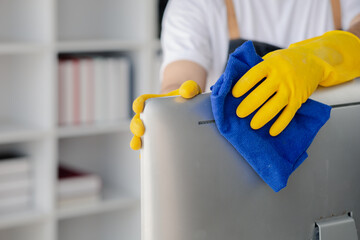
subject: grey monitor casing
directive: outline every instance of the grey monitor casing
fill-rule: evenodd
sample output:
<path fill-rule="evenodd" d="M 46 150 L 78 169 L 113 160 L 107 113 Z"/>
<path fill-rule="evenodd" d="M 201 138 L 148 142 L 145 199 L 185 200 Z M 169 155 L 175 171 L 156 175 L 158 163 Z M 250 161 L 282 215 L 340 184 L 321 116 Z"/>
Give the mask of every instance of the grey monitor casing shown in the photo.
<path fill-rule="evenodd" d="M 219 133 L 213 119 L 209 94 L 203 94 L 190 100 L 174 97 L 148 100 L 142 117 L 147 131 L 143 137 L 143 148 L 141 153 L 142 213 L 142 240 L 237 240 L 241 239 L 254 240 L 313 239 L 315 221 L 322 218 L 352 212 L 358 230 L 360 228 L 360 106 L 354 99 L 336 104 L 331 94 L 327 95 L 334 106 L 330 119 L 320 131 L 308 151 L 309 156 L 303 163 L 290 177 L 286 188 L 276 193 L 262 180 L 238 153 Z M 355 99 L 359 94 L 354 92 Z"/>

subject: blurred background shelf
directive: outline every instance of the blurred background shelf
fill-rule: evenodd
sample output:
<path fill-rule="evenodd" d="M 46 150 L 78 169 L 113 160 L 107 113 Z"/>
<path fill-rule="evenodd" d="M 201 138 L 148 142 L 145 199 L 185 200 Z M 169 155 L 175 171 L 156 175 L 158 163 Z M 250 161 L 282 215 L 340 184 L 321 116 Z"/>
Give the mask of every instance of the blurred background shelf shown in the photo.
<path fill-rule="evenodd" d="M 0 42 L 0 54 L 17 54 L 36 53 L 46 51 L 49 47 L 49 46 L 44 44 L 20 42 L 18 43 L 10 42 L 8 43 L 4 42 Z"/>
<path fill-rule="evenodd" d="M 71 41 L 60 41 L 57 45 L 57 50 L 60 52 L 72 52 L 77 51 L 75 52 L 84 51 L 88 52 L 103 51 L 112 51 L 137 50 L 141 48 L 144 44 L 140 42 L 132 41 L 110 40 L 76 40 Z"/>
<path fill-rule="evenodd" d="M 26 224 L 49 220 L 50 216 L 50 215 L 46 213 L 42 212 L 38 210 L 25 210 L 23 211 L 22 211 L 11 213 L 4 214 L 0 215 L 0 230 L 8 228 L 21 226 Z"/>
<path fill-rule="evenodd" d="M 1 123 L 0 121 L 0 144 L 8 143 L 21 142 L 39 139 L 43 137 L 49 136 L 52 132 L 49 130 L 42 130 L 38 128 L 34 127 L 31 127 L 24 125 L 12 123 Z"/>
<path fill-rule="evenodd" d="M 126 196 L 122 196 L 113 192 L 107 191 L 100 200 L 96 203 L 92 203 L 86 204 L 82 206 L 75 206 L 63 208 L 58 210 L 57 217 L 60 220 L 84 216 L 92 214 L 104 213 L 114 211 L 125 209 L 135 205 L 140 205 L 140 199 L 135 197 Z"/>
<path fill-rule="evenodd" d="M 113 123 L 91 124 L 85 125 L 71 126 L 67 126 L 59 127 L 58 130 L 58 137 L 61 138 L 67 138 L 84 136 L 88 136 L 101 134 L 114 133 L 120 133 L 124 131 L 128 131 L 129 129 L 130 120 L 125 120 L 117 123 Z"/>
<path fill-rule="evenodd" d="M 59 126 L 60 98 L 60 63 L 64 55 L 75 56 L 83 55 L 94 60 L 108 60 L 109 56 L 126 58 L 130 64 L 127 84 L 120 85 L 127 90 L 126 96 L 130 104 L 135 97 L 141 94 L 159 91 L 159 80 L 160 42 L 158 38 L 158 0 L 27 0 L 0 0 L 0 154 L 9 151 L 23 154 L 28 160 L 31 182 L 30 195 L 31 209 L 7 214 L 0 214 L 0 240 L 97 240 L 102 239 L 113 240 L 117 239 L 140 240 L 141 224 L 140 201 L 140 168 L 139 153 L 131 150 L 128 145 L 132 135 L 129 130 L 130 113 L 118 118 L 126 120 L 91 125 Z M 58 209 L 57 203 L 58 166 L 63 163 L 98 176 L 104 187 L 101 200 L 93 205 L 78 205 L 71 207 Z"/>

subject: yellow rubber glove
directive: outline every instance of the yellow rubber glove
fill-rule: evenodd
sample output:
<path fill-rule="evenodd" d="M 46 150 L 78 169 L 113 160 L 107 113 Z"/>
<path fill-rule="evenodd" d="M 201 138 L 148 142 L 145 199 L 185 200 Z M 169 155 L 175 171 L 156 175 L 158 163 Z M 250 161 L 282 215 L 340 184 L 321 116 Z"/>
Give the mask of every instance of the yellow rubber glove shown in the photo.
<path fill-rule="evenodd" d="M 130 129 L 134 136 L 130 143 L 130 147 L 134 150 L 140 149 L 142 144 L 141 140 L 141 136 L 143 136 L 145 129 L 144 125 L 140 117 L 140 113 L 143 111 L 145 102 L 147 99 L 152 98 L 172 96 L 179 95 L 187 99 L 192 98 L 197 95 L 201 93 L 201 88 L 196 82 L 192 80 L 187 80 L 189 81 L 184 82 L 179 89 L 173 91 L 166 94 L 148 94 L 142 95 L 135 99 L 133 103 L 133 110 L 136 114 L 131 121 L 130 125 Z"/>
<path fill-rule="evenodd" d="M 260 84 L 241 102 L 236 111 L 237 115 L 241 118 L 246 117 L 260 107 L 261 107 L 252 119 L 250 124 L 253 129 L 259 129 L 272 119 L 283 109 L 281 113 L 270 129 L 270 135 L 275 136 L 281 133 L 291 121 L 297 111 L 316 89 L 318 85 L 325 86 L 330 86 L 342 83 L 353 79 L 360 76 L 360 41 L 358 37 L 348 32 L 335 30 L 328 32 L 320 36 L 290 45 L 288 49 L 277 50 L 264 56 L 264 61 L 258 64 L 248 71 L 235 85 L 232 90 L 233 97 L 241 97 L 263 79 L 267 78 Z"/>

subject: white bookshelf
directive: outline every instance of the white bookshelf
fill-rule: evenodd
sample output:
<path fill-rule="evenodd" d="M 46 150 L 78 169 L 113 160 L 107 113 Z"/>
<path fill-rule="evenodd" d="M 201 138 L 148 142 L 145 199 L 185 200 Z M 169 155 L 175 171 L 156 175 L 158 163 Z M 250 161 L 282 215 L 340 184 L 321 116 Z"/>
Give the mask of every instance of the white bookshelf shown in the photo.
<path fill-rule="evenodd" d="M 115 49 L 118 51 L 140 50 L 143 46 L 141 42 L 133 41 L 106 40 L 81 40 L 79 41 L 63 41 L 57 44 L 57 47 L 58 51 L 62 52 L 81 51 L 112 51 Z"/>
<path fill-rule="evenodd" d="M 159 83 L 154 78 L 157 68 L 153 60 L 160 43 L 156 38 L 156 18 L 157 0 L 151 0 L 12 0 L 2 0 L 0 4 L 0 151 L 12 150 L 24 153 L 30 158 L 34 183 L 31 208 L 0 215 L 0 239 L 13 240 L 109 240 L 114 239 L 140 240 L 140 166 L 139 153 L 129 149 L 129 142 L 132 136 L 129 130 L 130 117 L 122 121 L 99 124 L 60 127 L 57 122 L 58 106 L 57 62 L 59 53 L 104 52 L 119 52 L 130 57 L 133 64 L 133 96 L 156 91 Z M 97 203 L 76 207 L 58 209 L 56 202 L 57 168 L 59 161 L 99 175 L 103 182 L 104 187 L 101 200 Z"/>
<path fill-rule="evenodd" d="M 4 55 L 7 54 L 27 54 L 44 52 L 49 50 L 49 46 L 39 43 L 19 43 L 14 42 L 10 43 L 4 43 L 0 44 L 0 54 Z"/>
<path fill-rule="evenodd" d="M 125 132 L 129 130 L 130 122 L 130 120 L 125 120 L 115 123 L 114 123 L 92 124 L 79 126 L 71 126 L 59 127 L 58 130 L 58 137 L 61 138 L 69 138 L 83 136 L 88 136 L 101 134 L 120 133 Z M 0 141 L 1 143 L 1 139 L 0 137 Z"/>
<path fill-rule="evenodd" d="M 45 213 L 38 210 L 26 210 L 28 211 L 23 211 L 15 213 L 3 214 L 0 219 L 0 231 L 5 230 L 9 228 L 14 228 L 26 225 L 43 221 L 47 221 L 51 218 L 50 215 Z"/>
<path fill-rule="evenodd" d="M 140 202 L 138 198 L 134 197 L 124 196 L 112 192 L 110 193 L 105 193 L 104 198 L 97 203 L 87 205 L 78 207 L 69 207 L 65 209 L 58 210 L 57 216 L 59 220 L 71 219 L 76 217 L 80 217 L 90 215 L 115 211 L 120 211 L 128 208 L 134 206 L 139 206 Z"/>

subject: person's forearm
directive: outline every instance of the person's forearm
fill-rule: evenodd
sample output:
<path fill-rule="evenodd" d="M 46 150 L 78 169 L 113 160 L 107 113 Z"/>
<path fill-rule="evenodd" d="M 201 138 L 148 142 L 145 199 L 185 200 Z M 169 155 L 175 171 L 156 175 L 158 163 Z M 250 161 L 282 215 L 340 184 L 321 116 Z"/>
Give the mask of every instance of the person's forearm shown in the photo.
<path fill-rule="evenodd" d="M 354 34 L 358 37 L 360 38 L 360 14 L 356 16 L 352 21 L 350 25 L 350 29 L 349 27 L 348 31 Z"/>
<path fill-rule="evenodd" d="M 188 80 L 193 80 L 198 83 L 203 92 L 206 84 L 206 79 L 207 75 L 206 71 L 203 67 L 196 63 L 189 61 L 185 60 L 181 60 L 169 64 L 164 70 L 162 83 L 161 88 L 161 93 L 166 93 L 174 90 L 180 88 L 181 84 Z"/>

